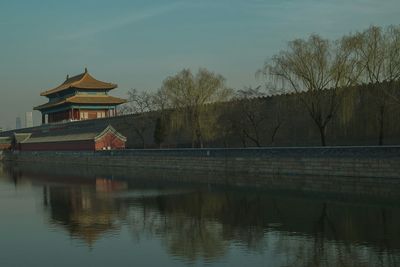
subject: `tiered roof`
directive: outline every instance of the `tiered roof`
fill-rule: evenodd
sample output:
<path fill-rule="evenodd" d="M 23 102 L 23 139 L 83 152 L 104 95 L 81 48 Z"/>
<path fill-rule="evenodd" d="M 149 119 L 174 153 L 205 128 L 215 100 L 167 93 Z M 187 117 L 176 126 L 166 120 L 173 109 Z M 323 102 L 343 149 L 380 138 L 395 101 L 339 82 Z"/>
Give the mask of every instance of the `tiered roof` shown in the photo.
<path fill-rule="evenodd" d="M 75 95 L 70 97 L 53 102 L 51 102 L 35 107 L 34 106 L 34 110 L 40 110 L 48 108 L 50 108 L 58 106 L 65 104 L 89 104 L 108 105 L 106 104 L 114 105 L 118 105 L 126 102 L 126 100 L 119 98 L 107 95 Z"/>
<path fill-rule="evenodd" d="M 118 105 L 126 102 L 126 100 L 104 94 L 86 94 L 84 93 L 80 94 L 78 93 L 72 96 L 68 96 L 61 98 L 57 100 L 51 96 L 66 90 L 70 89 L 85 90 L 85 91 L 89 90 L 97 91 L 101 90 L 108 91 L 117 88 L 116 84 L 100 81 L 91 76 L 85 67 L 85 72 L 78 75 L 72 77 L 68 77 L 62 84 L 54 88 L 41 93 L 41 96 L 46 96 L 50 98 L 50 102 L 36 107 L 33 109 L 40 110 L 56 107 L 65 104 L 79 104 L 102 105 Z"/>
<path fill-rule="evenodd" d="M 90 90 L 97 90 L 101 89 L 105 90 L 109 90 L 117 88 L 117 84 L 109 83 L 97 80 L 89 74 L 86 68 L 85 67 L 85 72 L 75 76 L 69 78 L 68 75 L 66 80 L 60 85 L 52 89 L 50 89 L 42 93 L 41 92 L 41 96 L 46 96 L 66 90 L 72 88 Z"/>

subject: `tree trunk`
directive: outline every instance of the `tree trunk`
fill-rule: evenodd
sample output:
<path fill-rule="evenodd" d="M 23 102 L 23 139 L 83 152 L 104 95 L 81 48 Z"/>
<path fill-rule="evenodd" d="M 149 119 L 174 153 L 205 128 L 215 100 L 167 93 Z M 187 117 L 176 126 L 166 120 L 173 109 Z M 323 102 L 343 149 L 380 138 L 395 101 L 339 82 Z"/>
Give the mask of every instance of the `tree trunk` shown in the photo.
<path fill-rule="evenodd" d="M 143 149 L 144 149 L 146 145 L 145 146 L 145 142 L 144 133 L 143 133 L 138 129 L 134 128 L 136 129 L 134 129 L 136 134 L 139 138 L 142 144 Z"/>
<path fill-rule="evenodd" d="M 144 150 L 146 147 L 145 141 L 144 134 L 140 133 L 142 134 L 139 135 L 142 142 L 142 146 Z"/>
<path fill-rule="evenodd" d="M 200 120 L 199 115 L 196 114 L 195 117 L 195 133 L 196 137 L 197 147 L 202 148 L 203 148 L 203 138 L 200 124 Z"/>
<path fill-rule="evenodd" d="M 196 146 L 196 134 L 195 127 L 192 121 L 191 126 L 191 135 L 192 143 L 191 141 L 192 145 L 191 143 L 192 148 L 195 148 Z"/>
<path fill-rule="evenodd" d="M 246 130 L 242 131 L 244 132 L 245 136 L 253 142 L 254 142 L 254 143 L 257 147 L 261 147 L 261 145 L 258 139 L 257 140 L 257 135 L 256 138 L 252 137 Z"/>
<path fill-rule="evenodd" d="M 243 129 L 240 135 L 240 137 L 243 147 L 246 148 L 247 146 L 246 139 L 246 135 L 244 130 Z"/>
<path fill-rule="evenodd" d="M 319 128 L 321 143 L 322 146 L 326 146 L 326 126 L 321 126 L 317 127 Z"/>
<path fill-rule="evenodd" d="M 273 130 L 271 137 L 271 145 L 273 146 L 275 142 L 275 138 L 281 125 L 281 123 L 279 123 Z"/>
<path fill-rule="evenodd" d="M 199 148 L 203 148 L 204 147 L 203 142 L 203 140 L 200 130 L 196 130 L 196 134 L 197 142 Z"/>
<path fill-rule="evenodd" d="M 380 106 L 379 119 L 379 139 L 378 143 L 380 147 L 381 146 L 383 145 L 384 135 L 384 124 L 385 106 L 383 105 Z"/>
<path fill-rule="evenodd" d="M 146 147 L 144 138 L 142 138 L 142 144 L 144 150 Z"/>
<path fill-rule="evenodd" d="M 195 139 L 193 134 L 192 133 L 192 138 L 191 147 L 194 148 L 195 148 Z"/>

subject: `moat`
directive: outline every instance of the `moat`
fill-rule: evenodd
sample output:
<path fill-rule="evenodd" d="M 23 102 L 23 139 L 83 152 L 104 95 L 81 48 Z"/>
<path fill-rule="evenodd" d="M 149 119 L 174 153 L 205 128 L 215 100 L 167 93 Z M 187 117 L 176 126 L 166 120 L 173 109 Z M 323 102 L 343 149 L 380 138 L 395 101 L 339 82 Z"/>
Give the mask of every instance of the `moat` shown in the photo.
<path fill-rule="evenodd" d="M 88 171 L 85 166 L 55 166 L 51 168 L 39 165 L 26 166 L 0 163 L 0 266 L 211 266 L 400 266 L 400 203 L 396 201 L 328 196 L 321 194 L 298 194 L 260 189 L 217 186 L 204 183 L 191 183 L 169 179 L 158 179 L 157 175 L 147 176 L 145 171 L 134 175 L 123 175 L 111 169 L 104 171 L 100 169 Z M 174 175 L 165 173 L 159 176 Z"/>

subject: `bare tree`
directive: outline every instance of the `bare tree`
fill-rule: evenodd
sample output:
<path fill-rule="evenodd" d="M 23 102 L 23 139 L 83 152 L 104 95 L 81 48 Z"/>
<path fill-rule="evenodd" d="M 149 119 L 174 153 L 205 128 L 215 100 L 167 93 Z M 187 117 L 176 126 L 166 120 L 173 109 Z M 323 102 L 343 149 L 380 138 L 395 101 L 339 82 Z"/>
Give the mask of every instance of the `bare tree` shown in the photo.
<path fill-rule="evenodd" d="M 175 117 L 178 125 L 186 125 L 190 128 L 192 147 L 196 146 L 203 147 L 205 139 L 215 134 L 216 118 L 217 116 L 215 106 L 209 104 L 227 100 L 232 92 L 225 85 L 225 80 L 222 76 L 209 71 L 205 69 L 200 69 L 196 75 L 193 75 L 189 69 L 185 69 L 177 74 L 164 80 L 162 89 L 167 97 L 169 103 L 174 110 Z"/>
<path fill-rule="evenodd" d="M 235 96 L 236 104 L 235 108 L 237 112 L 233 118 L 233 124 L 239 134 L 241 137 L 244 148 L 248 145 L 246 140 L 249 140 L 254 143 L 257 147 L 261 147 L 261 132 L 264 121 L 265 122 L 266 118 L 263 113 L 262 102 L 261 104 L 260 98 L 264 96 L 263 92 L 260 91 L 260 86 L 255 88 L 248 87 L 238 91 Z"/>
<path fill-rule="evenodd" d="M 143 148 L 147 147 L 146 146 L 146 132 L 152 127 L 154 123 L 154 119 L 151 113 L 155 108 L 154 101 L 154 97 L 151 93 L 144 91 L 139 92 L 137 89 L 131 89 L 128 93 L 128 102 L 122 107 L 120 112 L 123 114 L 131 114 L 134 116 L 127 116 L 125 122 L 131 126 L 135 133 L 141 141 Z"/>
<path fill-rule="evenodd" d="M 261 143 L 260 137 L 261 125 L 265 119 L 262 113 L 261 105 L 253 103 L 257 98 L 263 96 L 259 89 L 261 87 L 254 88 L 250 88 L 245 88 L 236 92 L 231 107 L 228 118 L 233 131 L 240 139 L 243 147 L 248 147 L 248 140 L 254 145 L 260 147 Z"/>
<path fill-rule="evenodd" d="M 351 52 L 349 41 L 345 38 L 339 41 L 334 42 L 324 39 L 317 35 L 312 35 L 306 40 L 299 39 L 289 42 L 287 49 L 274 56 L 271 61 L 267 62 L 261 71 L 265 76 L 272 79 L 277 85 L 279 81 L 285 90 L 296 92 L 296 95 L 318 128 L 322 146 L 326 146 L 326 129 L 328 124 L 337 113 L 345 88 L 353 84 L 357 81 L 359 74 L 359 63 Z"/>
<path fill-rule="evenodd" d="M 162 113 L 170 109 L 171 109 L 171 104 L 168 98 L 167 92 L 168 91 L 162 88 L 160 89 L 158 89 L 156 93 L 152 96 L 152 101 L 154 109 Z"/>
<path fill-rule="evenodd" d="M 128 92 L 128 101 L 126 105 L 125 104 L 127 111 L 128 112 L 132 114 L 141 114 L 154 110 L 153 99 L 154 99 L 153 94 L 150 93 L 145 91 L 140 91 L 140 92 L 136 89 L 134 88 L 129 91 Z"/>
<path fill-rule="evenodd" d="M 258 147 L 261 147 L 267 135 L 270 135 L 268 144 L 273 144 L 277 133 L 282 124 L 282 118 L 279 112 L 272 114 L 268 114 L 266 103 L 267 92 L 263 92 L 260 86 L 254 88 L 248 87 L 238 91 L 235 96 L 234 114 L 231 119 L 235 131 L 239 136 L 245 148 L 248 140 Z"/>

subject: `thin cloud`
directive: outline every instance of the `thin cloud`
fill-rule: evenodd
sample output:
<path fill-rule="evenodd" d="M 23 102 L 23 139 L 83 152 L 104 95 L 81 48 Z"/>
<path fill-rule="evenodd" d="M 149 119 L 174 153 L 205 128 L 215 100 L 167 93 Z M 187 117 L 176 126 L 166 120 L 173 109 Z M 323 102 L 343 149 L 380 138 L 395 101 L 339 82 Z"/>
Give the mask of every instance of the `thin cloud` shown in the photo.
<path fill-rule="evenodd" d="M 177 9 L 181 6 L 180 2 L 166 6 L 149 9 L 143 10 L 139 12 L 134 13 L 106 22 L 99 22 L 94 25 L 87 26 L 76 32 L 69 34 L 65 34 L 57 37 L 58 39 L 65 40 L 74 40 L 95 35 L 99 33 L 110 31 L 116 29 L 142 21 L 155 17 L 159 16 Z"/>

